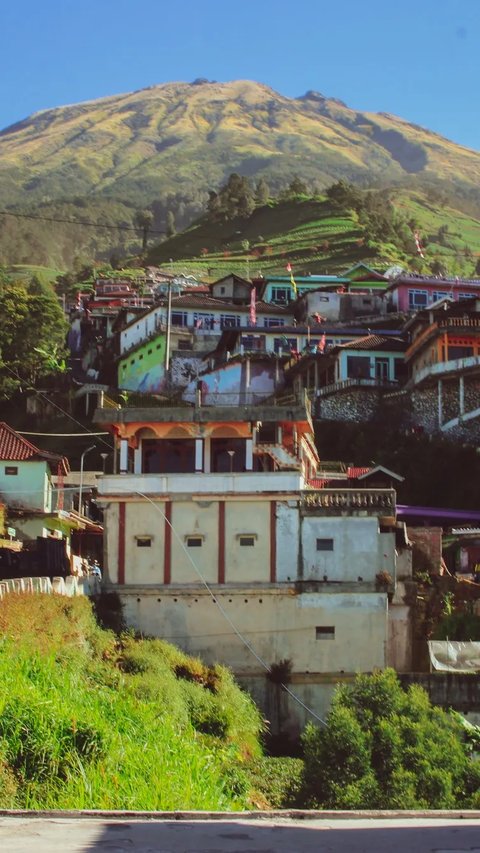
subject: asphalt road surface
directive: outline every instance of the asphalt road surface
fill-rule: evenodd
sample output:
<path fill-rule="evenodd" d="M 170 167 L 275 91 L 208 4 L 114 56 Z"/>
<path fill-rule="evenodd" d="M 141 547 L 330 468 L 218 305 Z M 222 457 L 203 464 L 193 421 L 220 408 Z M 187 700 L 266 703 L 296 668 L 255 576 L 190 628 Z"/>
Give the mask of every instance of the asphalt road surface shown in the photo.
<path fill-rule="evenodd" d="M 480 853 L 480 820 L 467 817 L 463 819 L 422 818 L 368 819 L 312 819 L 296 820 L 287 818 L 199 820 L 166 820 L 41 817 L 10 817 L 0 817 L 0 850 L 4 853 L 91 853 L 97 851 L 110 853 L 204 853 L 381 853 Z"/>

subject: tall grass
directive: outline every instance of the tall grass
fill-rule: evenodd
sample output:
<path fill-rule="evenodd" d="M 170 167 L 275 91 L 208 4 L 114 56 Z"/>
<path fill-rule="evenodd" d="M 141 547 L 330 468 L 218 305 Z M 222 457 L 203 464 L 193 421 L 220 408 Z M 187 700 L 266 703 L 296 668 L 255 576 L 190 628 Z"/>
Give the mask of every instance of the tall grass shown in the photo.
<path fill-rule="evenodd" d="M 259 754 L 260 715 L 252 702 L 235 684 L 229 672 L 221 667 L 209 668 L 161 640 L 139 640 L 131 636 L 118 637 L 97 627 L 88 601 L 50 596 L 9 596 L 0 606 L 0 807 L 131 809 L 241 809 L 247 805 L 248 781 L 240 766 L 247 757 Z"/>

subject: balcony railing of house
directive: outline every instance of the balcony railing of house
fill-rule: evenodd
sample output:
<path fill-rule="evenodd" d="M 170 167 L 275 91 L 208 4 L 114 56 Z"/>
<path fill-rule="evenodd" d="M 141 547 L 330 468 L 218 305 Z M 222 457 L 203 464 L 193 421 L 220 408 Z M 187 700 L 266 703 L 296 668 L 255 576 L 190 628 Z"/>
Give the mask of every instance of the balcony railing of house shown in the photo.
<path fill-rule="evenodd" d="M 468 371 L 474 371 L 478 373 L 480 366 L 480 356 L 470 356 L 464 358 L 449 360 L 428 365 L 416 372 L 410 384 L 417 385 L 428 379 L 438 379 L 445 375 L 449 374 L 464 373 Z"/>
<path fill-rule="evenodd" d="M 355 387 L 390 388 L 397 388 L 399 384 L 397 380 L 390 380 L 374 378 L 349 378 L 344 380 L 316 389 L 315 394 L 315 398 L 323 397 L 339 391 Z"/>
<path fill-rule="evenodd" d="M 170 397 L 130 391 L 122 392 L 111 392 L 110 396 L 103 395 L 103 401 L 99 405 L 100 408 L 120 409 L 125 408 L 147 408 L 190 407 L 190 404 L 181 399 Z"/>
<path fill-rule="evenodd" d="M 304 492 L 301 503 L 303 509 L 333 509 L 381 511 L 381 514 L 393 515 L 395 511 L 396 497 L 394 489 L 336 489 L 322 488 L 316 491 Z"/>
<path fill-rule="evenodd" d="M 447 317 L 431 324 L 425 328 L 423 332 L 416 337 L 408 348 L 405 354 L 405 359 L 409 360 L 414 353 L 431 337 L 440 329 L 444 331 L 451 329 L 480 329 L 480 318 L 468 317 Z"/>
<path fill-rule="evenodd" d="M 451 318 L 446 318 L 445 320 L 441 320 L 438 324 L 441 328 L 453 327 L 480 328 L 480 318 L 466 317 L 465 318 L 459 317 L 453 317 Z"/>

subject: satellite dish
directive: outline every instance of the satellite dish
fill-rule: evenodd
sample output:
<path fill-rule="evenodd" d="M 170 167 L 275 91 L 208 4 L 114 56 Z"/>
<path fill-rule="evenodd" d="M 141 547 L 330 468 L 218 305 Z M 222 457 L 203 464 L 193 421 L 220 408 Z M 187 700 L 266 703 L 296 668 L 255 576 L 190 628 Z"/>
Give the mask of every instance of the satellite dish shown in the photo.
<path fill-rule="evenodd" d="M 399 265 L 393 265 L 384 272 L 384 276 L 390 279 L 394 279 L 401 275 L 405 272 L 403 268 Z"/>

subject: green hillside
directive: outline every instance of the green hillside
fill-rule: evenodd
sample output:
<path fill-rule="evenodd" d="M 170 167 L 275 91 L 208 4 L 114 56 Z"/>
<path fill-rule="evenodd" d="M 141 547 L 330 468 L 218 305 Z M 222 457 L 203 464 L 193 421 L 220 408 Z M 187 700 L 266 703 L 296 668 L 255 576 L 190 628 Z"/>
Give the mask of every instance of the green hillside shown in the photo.
<path fill-rule="evenodd" d="M 416 251 L 411 228 L 407 229 L 411 239 L 407 249 L 401 241 L 385 242 L 372 240 L 368 228 L 352 210 L 335 211 L 326 198 L 298 198 L 286 201 L 272 201 L 266 206 L 256 209 L 249 218 L 218 223 L 205 216 L 181 233 L 151 249 L 147 257 L 148 263 L 166 265 L 174 271 L 195 273 L 206 279 L 215 279 L 231 271 L 243 276 L 284 272 L 287 263 L 291 262 L 298 273 L 315 273 L 340 272 L 360 261 L 383 267 L 397 262 L 406 268 L 435 273 L 435 261 L 440 261 L 448 274 L 471 276 L 480 255 L 480 221 L 445 206 L 434 206 L 424 194 L 395 192 L 392 199 L 393 209 L 404 222 L 416 220 L 422 240 L 426 242 L 425 261 L 421 261 Z M 438 231 L 447 228 L 443 239 L 445 244 L 438 242 Z"/>
<path fill-rule="evenodd" d="M 249 781 L 242 768 L 250 757 L 259 756 L 260 715 L 250 698 L 237 687 L 229 671 L 220 666 L 209 668 L 161 640 L 138 640 L 130 635 L 118 636 L 97 626 L 88 599 L 35 595 L 11 595 L 2 601 L 0 617 L 0 808 L 171 810 L 175 809 L 224 810 L 245 808 L 250 792 Z"/>
<path fill-rule="evenodd" d="M 152 233 L 164 231 L 167 211 L 174 212 L 178 228 L 183 228 L 203 211 L 209 189 L 217 189 L 234 170 L 255 180 L 264 177 L 274 195 L 298 173 L 312 189 L 321 190 L 340 178 L 365 186 L 395 186 L 419 190 L 429 187 L 447 191 L 456 208 L 474 213 L 480 211 L 480 155 L 393 115 L 356 112 L 340 102 L 311 91 L 299 98 L 287 98 L 264 85 L 249 81 L 222 83 L 199 81 L 192 83 L 170 83 L 130 93 L 38 113 L 0 132 L 0 191 L 3 210 L 11 215 L 0 215 L 0 263 L 35 263 L 69 268 L 75 256 L 108 257 L 111 252 L 134 253 L 140 246 L 140 235 L 135 230 L 135 213 L 147 207 L 154 215 Z M 14 212 L 35 218 L 15 218 Z"/>

